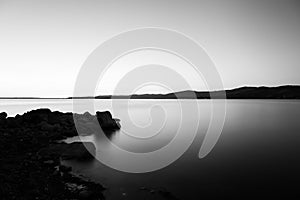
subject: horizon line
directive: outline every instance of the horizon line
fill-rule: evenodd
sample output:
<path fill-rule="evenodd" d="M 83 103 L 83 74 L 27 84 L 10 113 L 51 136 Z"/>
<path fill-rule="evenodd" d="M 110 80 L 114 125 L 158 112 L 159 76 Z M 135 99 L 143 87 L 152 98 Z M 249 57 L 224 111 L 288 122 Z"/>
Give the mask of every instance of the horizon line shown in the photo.
<path fill-rule="evenodd" d="M 200 90 L 202 91 L 195 90 L 180 90 L 175 92 L 163 93 L 152 93 L 132 94 L 117 94 L 119 95 L 113 94 L 108 94 L 92 96 L 85 96 L 73 97 L 75 96 L 67 97 L 0 97 L 0 101 L 2 99 L 29 99 L 27 100 L 34 99 L 71 99 L 76 98 L 95 99 L 93 98 L 97 99 L 97 97 L 111 97 L 115 96 L 120 97 L 137 96 L 148 95 L 166 95 L 183 92 L 190 92 L 205 93 L 209 92 L 209 93 L 213 92 L 228 91 L 245 88 L 270 88 L 289 87 L 300 87 L 300 85 L 287 84 L 287 85 L 267 86 L 252 86 L 246 85 L 234 88 L 225 89 L 221 90 Z"/>

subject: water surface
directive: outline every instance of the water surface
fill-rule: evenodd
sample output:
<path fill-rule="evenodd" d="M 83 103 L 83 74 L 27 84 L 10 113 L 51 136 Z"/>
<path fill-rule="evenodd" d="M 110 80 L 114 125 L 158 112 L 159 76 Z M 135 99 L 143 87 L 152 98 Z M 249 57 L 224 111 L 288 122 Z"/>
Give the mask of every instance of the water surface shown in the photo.
<path fill-rule="evenodd" d="M 298 195 L 300 172 L 299 174 L 300 164 L 300 125 L 299 121 L 300 113 L 300 101 L 288 100 L 227 100 L 226 119 L 221 137 L 214 148 L 208 156 L 202 159 L 198 159 L 198 153 L 211 116 L 211 112 L 209 100 L 199 100 L 200 115 L 191 115 L 189 119 L 184 119 L 180 134 L 183 140 L 185 134 L 192 134 L 193 123 L 199 123 L 196 136 L 190 148 L 177 160 L 167 167 L 157 171 L 141 174 L 134 174 L 117 171 L 106 166 L 97 161 L 86 162 L 69 161 L 65 164 L 71 165 L 76 172 L 99 182 L 107 187 L 106 195 L 107 199 L 159 199 L 163 197 L 155 191 L 166 190 L 179 199 L 198 199 L 202 197 L 211 197 L 228 196 L 233 198 L 283 196 Z M 134 100 L 129 108 L 130 117 L 134 124 L 128 123 L 130 119 L 123 119 L 118 115 L 121 109 L 127 109 L 126 103 L 121 101 L 113 109 L 109 100 L 97 100 L 95 110 L 110 110 L 114 117 L 120 118 L 122 126 L 121 130 L 110 135 L 109 137 L 113 144 L 129 151 L 141 153 L 156 150 L 166 145 L 176 135 L 178 128 L 180 111 L 177 106 L 178 102 L 170 100 L 171 101 Z M 33 109 L 44 107 L 65 112 L 72 112 L 72 102 L 68 100 L 0 100 L 0 110 L 5 111 L 11 116 Z M 133 143 L 128 133 L 134 136 L 149 137 L 154 137 L 143 143 Z M 96 134 L 81 139 L 88 141 L 92 141 L 97 147 L 101 142 Z M 188 99 L 180 102 L 188 108 L 191 103 Z M 112 153 L 115 159 L 120 159 L 126 162 L 126 158 L 120 158 Z M 138 128 L 144 128 L 144 132 L 135 132 Z M 68 141 L 75 141 L 79 138 L 73 138 Z M 101 152 L 97 151 L 97 156 L 101 156 Z"/>

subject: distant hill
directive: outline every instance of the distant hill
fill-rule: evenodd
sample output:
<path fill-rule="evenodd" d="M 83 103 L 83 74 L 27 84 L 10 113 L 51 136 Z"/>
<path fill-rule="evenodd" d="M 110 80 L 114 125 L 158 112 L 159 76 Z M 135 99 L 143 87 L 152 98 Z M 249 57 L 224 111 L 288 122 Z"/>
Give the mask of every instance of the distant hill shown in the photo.
<path fill-rule="evenodd" d="M 226 91 L 226 94 L 227 98 L 232 99 L 300 99 L 300 86 L 280 86 L 278 87 L 244 87 L 236 89 Z"/>
<path fill-rule="evenodd" d="M 300 86 L 285 85 L 287 86 L 271 87 L 243 87 L 229 90 L 225 90 L 226 98 L 229 99 L 300 99 Z M 210 95 L 211 93 L 214 99 L 218 99 L 223 98 L 224 91 L 214 91 L 210 92 L 204 91 L 180 91 L 180 92 L 164 94 L 143 94 L 139 95 L 135 94 L 130 96 L 123 95 L 125 96 L 119 95 L 113 96 L 109 95 L 101 96 L 96 96 L 95 99 L 127 99 L 129 98 L 134 99 L 177 99 L 175 98 L 184 99 L 192 99 L 195 94 L 196 94 L 197 99 L 211 99 Z M 85 98 L 91 98 L 90 96 Z"/>
<path fill-rule="evenodd" d="M 94 97 L 93 96 L 81 97 L 57 98 L 50 98 L 28 97 L 0 97 L 0 99 L 95 99 L 129 99 L 127 98 L 134 99 L 194 99 L 196 94 L 197 99 L 210 99 L 212 94 L 214 99 L 220 99 L 224 97 L 224 91 L 227 99 L 300 99 L 300 86 L 294 85 L 284 85 L 286 86 L 270 87 L 243 87 L 229 90 L 221 91 L 210 91 L 212 92 L 204 91 L 181 91 L 173 93 L 163 94 L 149 94 L 117 95 L 102 95 Z"/>

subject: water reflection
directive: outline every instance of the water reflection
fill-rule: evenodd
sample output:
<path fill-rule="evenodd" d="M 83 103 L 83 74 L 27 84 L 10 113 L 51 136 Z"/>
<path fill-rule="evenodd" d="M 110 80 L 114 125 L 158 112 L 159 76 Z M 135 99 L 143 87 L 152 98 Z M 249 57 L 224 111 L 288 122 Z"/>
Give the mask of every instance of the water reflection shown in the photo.
<path fill-rule="evenodd" d="M 179 199 L 189 199 L 229 197 L 235 199 L 243 198 L 285 197 L 297 194 L 299 185 L 297 181 L 300 177 L 299 169 L 300 165 L 300 134 L 299 136 L 300 126 L 298 122 L 300 117 L 300 102 L 294 101 L 289 102 L 283 101 L 262 101 L 256 100 L 248 101 L 231 100 L 228 104 L 225 127 L 219 141 L 209 156 L 203 159 L 198 159 L 197 155 L 205 133 L 208 127 L 211 113 L 204 101 L 200 106 L 201 111 L 200 124 L 197 136 L 192 145 L 182 157 L 171 165 L 161 170 L 144 174 L 130 174 L 116 171 L 96 161 L 89 166 L 78 163 L 69 163 L 75 170 L 108 186 L 107 199 L 120 199 L 125 198 L 122 193 L 126 193 L 126 199 L 140 199 L 145 197 L 145 191 L 141 192 L 139 188 L 163 188 Z M 141 152 L 158 147 L 156 141 L 146 145 L 131 144 L 124 136 L 121 130 L 111 135 L 110 140 L 121 147 L 131 150 Z M 166 141 L 173 137 L 172 126 L 164 130 L 159 141 Z M 187 122 L 183 133 L 190 134 L 189 125 L 194 122 L 192 116 Z M 97 144 L 102 143 L 95 138 L 89 138 Z M 114 159 L 122 159 L 115 155 Z M 151 199 L 151 193 L 146 198 Z M 171 110 L 172 103 L 168 102 Z M 97 152 L 100 157 L 101 152 Z"/>
<path fill-rule="evenodd" d="M 118 135 L 120 132 L 120 130 L 105 130 L 104 133 L 106 137 L 112 141 L 114 141 L 117 134 Z"/>
<path fill-rule="evenodd" d="M 74 171 L 97 181 L 107 186 L 106 199 L 155 199 L 163 198 L 155 191 L 162 189 L 169 192 L 178 199 L 187 199 L 191 200 L 221 198 L 242 199 L 273 198 L 292 199 L 292 197 L 299 197 L 300 161 L 300 122 L 300 101 L 250 100 L 228 100 L 226 120 L 222 134 L 217 144 L 211 153 L 203 159 L 197 158 L 204 134 L 208 127 L 211 114 L 209 108 L 209 102 L 200 100 L 200 116 L 190 116 L 185 122 L 184 130 L 182 130 L 183 136 L 190 133 L 190 126 L 199 120 L 200 124 L 197 135 L 193 143 L 183 156 L 171 165 L 158 171 L 142 174 L 132 174 L 120 172 L 110 168 L 95 160 L 88 163 L 70 161 L 66 163 L 72 166 Z M 159 148 L 170 140 L 173 136 L 177 121 L 169 117 L 171 123 L 163 130 L 159 140 L 155 140 L 151 143 L 140 145 L 130 143 L 122 130 L 109 133 L 105 136 L 114 144 L 132 151 L 141 152 Z M 10 102 L 11 106 L 6 106 L 2 109 L 12 115 L 35 108 L 46 107 L 65 112 L 72 110 L 72 103 L 55 101 L 51 103 L 22 105 L 15 106 Z M 137 109 L 133 108 L 132 113 L 136 119 L 140 120 L 139 124 L 147 123 L 148 117 L 143 110 L 153 103 L 148 101 L 137 101 Z M 100 100 L 96 106 L 97 110 L 112 110 L 110 102 Z M 91 141 L 98 145 L 102 144 L 98 137 L 92 135 L 81 138 L 85 141 Z M 130 125 L 126 123 L 116 113 L 112 113 L 114 117 L 121 119 L 122 128 L 131 129 Z M 163 104 L 172 111 L 173 105 L 172 101 L 157 102 Z M 103 152 L 97 151 L 97 156 L 101 156 Z M 189 106 L 189 101 L 184 101 L 185 106 Z M 148 135 L 152 133 L 135 133 Z M 123 108 L 120 101 L 119 109 Z M 79 138 L 68 139 L 75 141 Z M 149 192 L 154 189 L 154 193 Z M 87 111 L 83 109 L 82 113 Z"/>

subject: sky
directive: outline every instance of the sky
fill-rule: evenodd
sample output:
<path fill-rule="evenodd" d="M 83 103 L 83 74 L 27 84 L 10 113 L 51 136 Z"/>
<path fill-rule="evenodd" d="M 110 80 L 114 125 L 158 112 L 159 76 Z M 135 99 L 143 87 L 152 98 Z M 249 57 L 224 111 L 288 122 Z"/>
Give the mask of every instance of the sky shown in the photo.
<path fill-rule="evenodd" d="M 0 0 L 0 97 L 19 97 L 24 96 L 47 97 L 65 97 L 73 95 L 74 86 L 79 70 L 91 52 L 106 40 L 119 33 L 133 29 L 145 27 L 160 27 L 178 31 L 192 38 L 204 47 L 206 51 L 215 64 L 223 82 L 225 88 L 233 88 L 247 85 L 252 86 L 274 86 L 286 84 L 300 84 L 299 72 L 300 32 L 300 1 L 296 0 L 212 0 L 202 1 L 154 0 L 150 1 L 142 0 L 130 1 L 122 0 L 118 1 L 64 0 L 35 0 Z M 107 81 L 97 93 L 108 94 L 112 93 L 112 84 Z M 206 90 L 200 78 L 198 85 L 195 79 L 191 89 L 200 90 Z M 117 83 L 121 76 L 115 76 L 118 67 L 107 77 Z M 141 92 L 160 92 L 159 87 L 150 87 L 146 86 Z M 177 68 L 185 69 L 185 65 L 178 62 Z M 179 86 L 178 90 L 184 89 Z"/>

